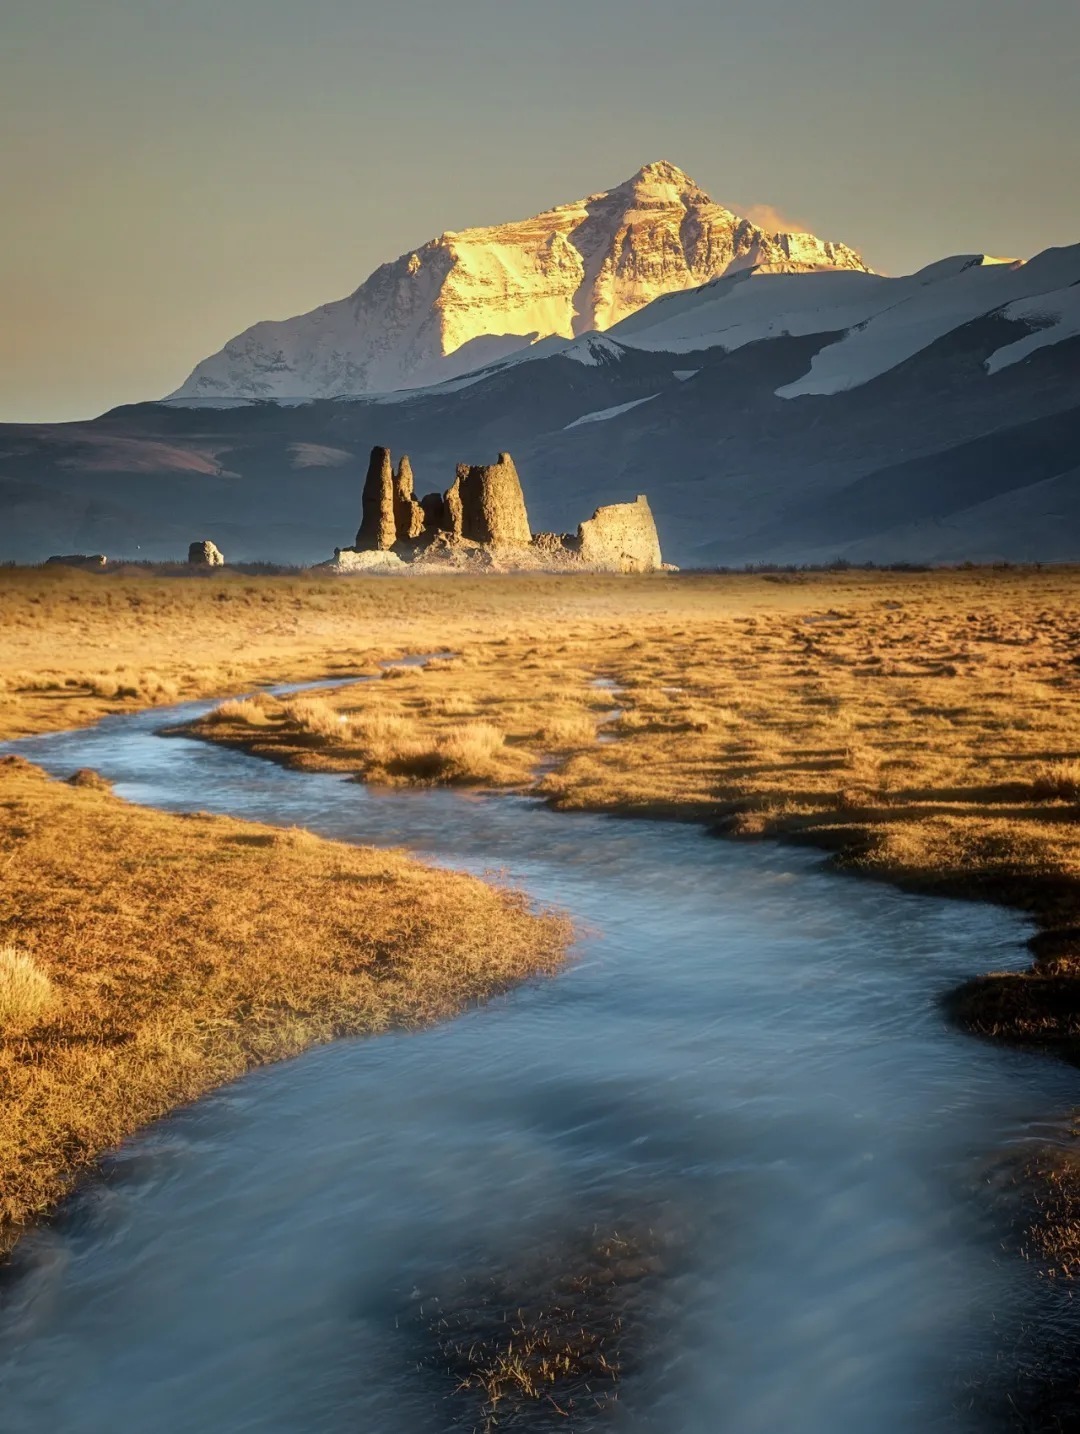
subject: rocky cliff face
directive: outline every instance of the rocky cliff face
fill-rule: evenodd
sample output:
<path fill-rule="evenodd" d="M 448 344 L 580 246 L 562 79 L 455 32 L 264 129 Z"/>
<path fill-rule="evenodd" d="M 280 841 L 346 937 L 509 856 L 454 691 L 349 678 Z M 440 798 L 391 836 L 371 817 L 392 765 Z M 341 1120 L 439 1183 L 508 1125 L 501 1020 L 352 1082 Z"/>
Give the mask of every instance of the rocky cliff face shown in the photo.
<path fill-rule="evenodd" d="M 568 338 L 613 325 L 664 294 L 691 288 L 725 273 L 756 267 L 778 272 L 842 269 L 868 271 L 861 257 L 850 248 L 805 234 L 770 234 L 714 202 L 679 168 L 663 162 L 647 165 L 625 183 L 522 221 L 446 234 L 380 268 L 349 297 L 293 319 L 257 324 L 200 364 L 173 397 L 326 397 L 420 386 L 463 374 L 552 334 Z"/>

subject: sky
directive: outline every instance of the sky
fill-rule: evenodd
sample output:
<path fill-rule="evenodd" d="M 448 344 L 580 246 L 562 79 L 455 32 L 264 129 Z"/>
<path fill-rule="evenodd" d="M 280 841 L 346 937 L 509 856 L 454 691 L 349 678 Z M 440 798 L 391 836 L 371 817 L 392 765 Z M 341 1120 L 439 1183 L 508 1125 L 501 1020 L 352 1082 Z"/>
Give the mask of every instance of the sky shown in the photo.
<path fill-rule="evenodd" d="M 666 158 L 683 168 L 718 202 L 852 244 L 881 272 L 904 273 L 952 252 L 1028 256 L 1050 245 L 1080 242 L 1080 4 L 1065 0 L 762 0 L 732 6 L 718 0 L 180 0 L 5 0 L 0 81 L 0 421 L 78 420 L 177 388 L 197 362 L 256 320 L 294 315 L 353 291 L 376 266 L 444 231 L 526 216 L 625 180 L 645 162 Z"/>

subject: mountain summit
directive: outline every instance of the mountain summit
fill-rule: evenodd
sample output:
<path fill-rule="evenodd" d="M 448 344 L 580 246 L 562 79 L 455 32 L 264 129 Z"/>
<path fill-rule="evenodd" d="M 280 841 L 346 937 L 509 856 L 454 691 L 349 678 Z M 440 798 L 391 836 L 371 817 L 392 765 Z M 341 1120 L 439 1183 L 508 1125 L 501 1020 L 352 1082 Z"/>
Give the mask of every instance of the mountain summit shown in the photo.
<path fill-rule="evenodd" d="M 316 398 L 418 387 L 463 374 L 549 336 L 571 337 L 612 326 L 662 295 L 692 288 L 713 278 L 752 268 L 778 273 L 838 269 L 871 272 L 854 249 L 803 233 L 769 233 L 716 203 L 680 168 L 663 161 L 646 165 L 624 183 L 522 221 L 447 233 L 377 269 L 352 295 L 292 319 L 257 323 L 200 364 L 172 398 Z"/>

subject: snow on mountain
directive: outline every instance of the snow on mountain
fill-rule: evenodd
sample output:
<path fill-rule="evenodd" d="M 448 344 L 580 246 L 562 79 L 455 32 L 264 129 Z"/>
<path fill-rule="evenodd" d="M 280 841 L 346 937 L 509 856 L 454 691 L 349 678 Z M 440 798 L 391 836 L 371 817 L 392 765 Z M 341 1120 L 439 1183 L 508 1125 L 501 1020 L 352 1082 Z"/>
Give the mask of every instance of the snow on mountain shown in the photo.
<path fill-rule="evenodd" d="M 1080 333 L 1080 245 L 1044 251 L 1029 262 L 968 254 L 941 260 L 909 276 L 893 278 L 867 273 L 822 272 L 791 275 L 754 271 L 734 273 L 692 291 L 664 297 L 614 327 L 607 341 L 650 351 L 690 353 L 716 348 L 731 352 L 753 342 L 790 336 L 838 334 L 817 352 L 802 377 L 776 390 L 780 398 L 836 394 L 861 385 L 890 370 L 965 323 L 993 314 L 1030 324 L 1032 332 L 997 351 L 986 362 L 990 373 L 1041 348 Z"/>
<path fill-rule="evenodd" d="M 536 527 L 561 533 L 583 509 L 647 490 L 669 559 L 681 565 L 874 559 L 878 561 L 1080 559 L 1080 245 L 1020 263 L 992 265 L 966 255 L 904 279 L 887 280 L 862 273 L 731 274 L 696 290 L 663 297 L 607 332 L 549 338 L 471 373 L 430 386 L 375 395 L 281 400 L 218 397 L 128 406 L 86 424 L 0 426 L 0 557 L 36 561 L 55 551 L 135 552 L 161 559 L 183 553 L 192 533 L 210 532 L 232 558 L 316 561 L 355 528 L 360 488 L 373 442 L 410 453 L 421 491 L 441 485 L 456 463 L 507 448 L 515 455 Z M 826 391 L 785 398 L 810 377 Z"/>
<path fill-rule="evenodd" d="M 765 338 L 845 330 L 861 322 L 879 307 L 888 307 L 887 279 L 867 273 L 842 273 L 791 275 L 746 271 L 711 282 L 700 289 L 662 298 L 614 328 L 611 335 L 621 343 L 643 349 L 685 354 L 717 347 L 730 351 Z"/>
<path fill-rule="evenodd" d="M 588 367 L 596 367 L 620 359 L 622 352 L 621 346 L 600 334 L 592 333 L 576 342 L 568 344 L 560 350 L 563 356 Z"/>
<path fill-rule="evenodd" d="M 828 269 L 869 273 L 861 257 L 847 246 L 804 234 L 769 233 L 714 202 L 685 173 L 667 162 L 647 165 L 621 185 L 519 222 L 447 233 L 377 269 L 351 296 L 292 319 L 255 324 L 197 367 L 173 399 L 325 397 L 413 388 L 456 377 L 499 360 L 552 334 L 567 339 L 611 327 L 664 294 L 693 288 L 719 275 L 753 271 L 781 275 Z"/>
<path fill-rule="evenodd" d="M 890 369 L 960 325 L 1022 298 L 1038 295 L 1080 278 L 1080 246 L 1071 250 L 1048 250 L 1026 264 L 1018 261 L 988 261 L 980 255 L 956 271 L 918 283 L 927 273 L 916 274 L 901 293 L 885 281 L 893 302 L 815 356 L 807 376 L 779 391 L 782 398 L 807 394 L 832 394 L 858 385 Z"/>
<path fill-rule="evenodd" d="M 967 323 L 992 316 L 1027 325 L 1030 331 L 990 354 L 984 366 L 988 374 L 1080 333 L 1080 245 L 1046 250 L 1028 261 L 959 254 L 936 262 L 909 276 L 891 278 L 864 271 L 777 273 L 757 269 L 732 272 L 696 288 L 662 296 L 602 334 L 594 331 L 569 340 L 554 335 L 452 380 L 377 396 L 377 402 L 406 402 L 420 392 L 444 394 L 481 384 L 520 364 L 531 365 L 555 356 L 589 367 L 619 364 L 627 353 L 692 354 L 713 350 L 728 353 L 761 341 L 820 335 L 822 342 L 803 373 L 775 390 L 779 398 L 835 395 L 868 383 Z M 697 368 L 670 371 L 681 380 L 696 375 Z"/>
<path fill-rule="evenodd" d="M 569 431 L 585 424 L 606 421 L 615 418 L 657 398 L 659 394 L 654 394 L 641 398 L 635 399 L 623 404 L 584 414 L 565 426 L 563 431 Z"/>
<path fill-rule="evenodd" d="M 1040 294 L 1033 298 L 1019 300 L 1007 306 L 1003 312 L 1005 317 L 1025 321 L 1033 326 L 1032 331 L 1020 339 L 997 350 L 986 361 L 987 372 L 992 373 L 1026 358 L 1039 349 L 1080 335 L 1080 274 L 1068 287 L 1055 292 Z"/>

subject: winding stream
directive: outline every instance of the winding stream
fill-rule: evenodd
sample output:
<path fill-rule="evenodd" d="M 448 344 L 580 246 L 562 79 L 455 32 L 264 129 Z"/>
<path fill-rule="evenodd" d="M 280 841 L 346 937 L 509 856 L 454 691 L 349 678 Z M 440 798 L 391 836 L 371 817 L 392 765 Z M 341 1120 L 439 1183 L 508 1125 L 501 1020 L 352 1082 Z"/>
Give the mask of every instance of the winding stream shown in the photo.
<path fill-rule="evenodd" d="M 417 1367 L 417 1342 L 400 1315 L 416 1292 L 460 1280 L 487 1263 L 526 1269 L 532 1253 L 590 1229 L 648 1224 L 674 1252 L 643 1347 L 609 1427 L 666 1434 L 926 1434 L 990 1429 L 984 1404 L 962 1393 L 1008 1367 L 1044 1296 L 1023 1262 L 1004 1252 L 984 1187 L 1002 1148 L 1036 1139 L 1046 1112 L 1069 1107 L 1075 1076 L 1051 1062 L 981 1044 L 946 1027 L 936 997 L 969 974 L 1023 963 L 1024 921 L 988 907 L 927 899 L 828 873 L 812 852 L 712 841 L 695 827 L 554 813 L 527 797 L 373 791 L 335 777 L 296 773 L 234 751 L 154 732 L 212 706 L 188 703 L 9 745 L 58 775 L 93 766 L 127 799 L 171 810 L 213 810 L 366 843 L 406 844 L 427 857 L 480 872 L 497 867 L 539 899 L 570 909 L 583 935 L 566 973 L 427 1032 L 339 1042 L 242 1080 L 131 1140 L 59 1223 L 24 1239 L 0 1312 L 0 1429 L 10 1434 L 443 1434 L 456 1424 Z"/>

